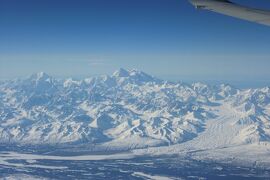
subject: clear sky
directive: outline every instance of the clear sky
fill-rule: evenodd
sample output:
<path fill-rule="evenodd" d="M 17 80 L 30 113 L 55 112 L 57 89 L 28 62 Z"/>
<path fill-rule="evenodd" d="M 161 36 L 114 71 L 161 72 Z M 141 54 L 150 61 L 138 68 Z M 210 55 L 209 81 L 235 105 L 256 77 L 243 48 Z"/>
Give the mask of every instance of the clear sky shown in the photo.
<path fill-rule="evenodd" d="M 22 0 L 0 0 L 0 79 L 6 79 L 30 75 L 36 72 L 43 71 L 58 77 L 64 76 L 82 77 L 100 74 L 109 74 L 121 67 L 129 69 L 136 68 L 157 76 L 169 79 L 175 79 L 187 81 L 258 81 L 270 83 L 270 27 L 259 25 L 210 12 L 196 10 L 185 0 Z M 233 0 L 237 2 L 259 8 L 270 9 L 270 0 Z"/>

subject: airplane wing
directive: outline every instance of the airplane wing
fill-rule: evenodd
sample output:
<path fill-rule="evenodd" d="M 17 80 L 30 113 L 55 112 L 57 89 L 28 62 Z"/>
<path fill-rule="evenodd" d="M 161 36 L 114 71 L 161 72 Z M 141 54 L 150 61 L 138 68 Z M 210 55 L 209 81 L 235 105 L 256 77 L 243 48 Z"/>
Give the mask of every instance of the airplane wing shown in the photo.
<path fill-rule="evenodd" d="M 219 13 L 230 16 L 257 23 L 265 25 L 270 26 L 270 10 L 263 10 L 252 8 L 247 7 L 239 5 L 227 0 L 190 0 L 190 1 L 196 8 L 200 9 L 204 9 Z"/>

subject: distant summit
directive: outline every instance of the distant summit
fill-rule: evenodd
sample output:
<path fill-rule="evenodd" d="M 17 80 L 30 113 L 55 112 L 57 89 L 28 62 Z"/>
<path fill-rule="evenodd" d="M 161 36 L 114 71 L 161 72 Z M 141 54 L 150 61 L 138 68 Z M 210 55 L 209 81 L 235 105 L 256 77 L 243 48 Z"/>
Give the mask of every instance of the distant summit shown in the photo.
<path fill-rule="evenodd" d="M 129 80 L 130 80 L 131 83 L 137 83 L 154 82 L 158 82 L 162 81 L 158 79 L 142 71 L 141 71 L 134 69 L 130 70 L 126 70 L 122 68 L 120 68 L 120 69 L 114 72 L 112 76 L 112 77 L 119 78 L 125 78 Z"/>
<path fill-rule="evenodd" d="M 131 74 L 129 74 L 130 72 L 129 71 L 122 68 L 119 69 L 113 73 L 113 76 L 116 77 L 127 77 Z"/>
<path fill-rule="evenodd" d="M 52 79 L 49 75 L 44 72 L 40 72 L 36 73 L 32 75 L 31 75 L 29 79 L 36 81 L 50 81 Z"/>

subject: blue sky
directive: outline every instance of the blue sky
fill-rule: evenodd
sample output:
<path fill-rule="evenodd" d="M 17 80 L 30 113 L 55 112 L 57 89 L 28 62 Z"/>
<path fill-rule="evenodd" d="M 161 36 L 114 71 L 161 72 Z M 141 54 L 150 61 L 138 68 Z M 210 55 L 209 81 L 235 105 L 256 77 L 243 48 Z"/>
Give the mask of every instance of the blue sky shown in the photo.
<path fill-rule="evenodd" d="M 109 74 L 121 67 L 129 69 L 136 68 L 157 76 L 169 79 L 189 81 L 248 81 L 252 82 L 259 81 L 266 83 L 270 83 L 270 27 L 255 24 L 209 12 L 196 10 L 185 0 L 62 0 L 23 0 L 0 0 L 0 73 L 1 79 L 6 79 L 24 76 L 40 71 L 44 71 L 52 75 L 62 77 L 68 76 L 81 77 L 102 74 Z M 270 0 L 233 0 L 237 2 L 259 8 L 270 9 Z"/>

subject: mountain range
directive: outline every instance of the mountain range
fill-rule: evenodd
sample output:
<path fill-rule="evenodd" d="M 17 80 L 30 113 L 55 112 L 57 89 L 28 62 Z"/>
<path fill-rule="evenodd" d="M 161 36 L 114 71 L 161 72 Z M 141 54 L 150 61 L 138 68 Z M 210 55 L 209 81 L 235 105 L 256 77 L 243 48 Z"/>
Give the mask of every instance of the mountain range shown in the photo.
<path fill-rule="evenodd" d="M 130 70 L 120 69 L 110 75 L 87 78 L 82 80 L 64 79 L 56 79 L 42 72 L 23 79 L 4 81 L 0 83 L 0 142 L 16 144 L 47 144 L 54 145 L 69 144 L 73 145 L 84 144 L 116 148 L 127 148 L 131 149 L 164 146 L 184 143 L 191 146 L 210 147 L 214 148 L 257 143 L 270 143 L 270 88 L 239 89 L 227 84 L 215 85 L 209 85 L 202 83 L 196 83 L 190 84 L 165 81 L 137 70 Z"/>

